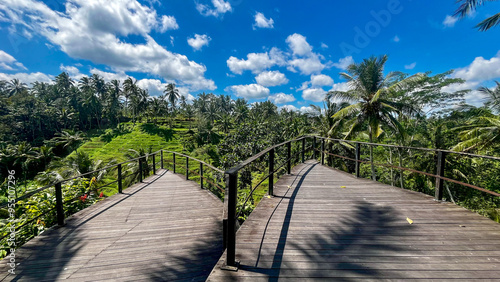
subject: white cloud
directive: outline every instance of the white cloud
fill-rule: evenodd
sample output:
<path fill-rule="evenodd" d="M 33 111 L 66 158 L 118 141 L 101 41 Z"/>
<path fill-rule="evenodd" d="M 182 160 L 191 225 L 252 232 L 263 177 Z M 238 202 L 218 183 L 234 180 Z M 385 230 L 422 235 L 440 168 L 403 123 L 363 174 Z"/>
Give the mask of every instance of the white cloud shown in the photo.
<path fill-rule="evenodd" d="M 276 104 L 282 104 L 292 102 L 296 100 L 294 96 L 291 94 L 277 93 L 279 94 L 276 94 L 269 96 L 269 100 Z"/>
<path fill-rule="evenodd" d="M 265 98 L 269 96 L 270 92 L 271 91 L 267 88 L 257 84 L 251 84 L 247 85 L 237 85 L 231 86 L 226 88 L 226 91 L 232 91 L 236 96 L 241 97 L 247 99 L 254 99 Z"/>
<path fill-rule="evenodd" d="M 168 16 L 164 15 L 163 17 L 162 15 L 161 26 L 159 29 L 160 32 L 165 32 L 168 30 L 175 30 L 179 28 L 179 27 L 174 16 Z"/>
<path fill-rule="evenodd" d="M 443 23 L 444 26 L 447 27 L 453 27 L 458 20 L 458 19 L 452 16 L 448 15 L 447 15 L 444 20 Z"/>
<path fill-rule="evenodd" d="M 320 59 L 318 55 L 313 53 L 309 57 L 305 58 L 297 58 L 289 61 L 289 66 L 288 70 L 291 71 L 296 71 L 295 68 L 297 68 L 300 70 L 301 74 L 308 75 L 321 72 L 325 67 L 325 65 L 321 63 Z"/>
<path fill-rule="evenodd" d="M 189 85 L 191 90 L 208 89 L 212 90 L 216 88 L 214 82 L 204 77 L 206 70 L 205 66 L 189 60 L 186 56 L 170 52 L 156 42 L 149 34 L 153 30 L 162 30 L 165 26 L 154 9 L 141 4 L 136 0 L 109 1 L 105 0 L 68 0 L 65 13 L 52 10 L 43 3 L 31 0 L 4 0 L 5 5 L 0 6 L 0 12 L 5 12 L 13 26 L 28 30 L 46 37 L 51 44 L 59 46 L 62 51 L 73 58 L 89 60 L 96 64 L 108 65 L 114 72 L 133 72 L 146 73 L 162 77 L 168 80 L 176 80 L 181 84 Z M 129 35 L 137 35 L 144 38 L 145 43 L 129 43 L 119 38 Z"/>
<path fill-rule="evenodd" d="M 289 81 L 284 74 L 278 71 L 266 71 L 268 72 L 263 72 L 259 74 L 256 78 L 257 83 L 263 86 L 269 87 L 281 85 L 288 83 Z"/>
<path fill-rule="evenodd" d="M 231 56 L 227 61 L 228 66 L 232 72 L 238 74 L 242 74 L 244 70 L 249 70 L 255 73 L 259 73 L 266 69 L 271 67 L 277 64 L 276 60 L 274 60 L 270 57 L 268 52 L 264 53 L 251 53 L 247 55 L 247 60 L 241 59 Z"/>
<path fill-rule="evenodd" d="M 299 34 L 296 33 L 287 37 L 286 41 L 288 44 L 294 55 L 303 56 L 311 54 L 312 50 L 312 48 L 307 41 L 305 37 Z"/>
<path fill-rule="evenodd" d="M 348 66 L 355 63 L 352 56 L 347 56 L 347 57 L 339 59 L 338 63 L 333 63 L 333 67 L 334 66 L 339 69 L 344 70 L 346 70 Z"/>
<path fill-rule="evenodd" d="M 329 90 L 331 91 L 341 91 L 345 92 L 349 90 L 349 84 L 347 82 L 343 82 L 341 83 L 337 83 L 333 85 L 332 89 Z"/>
<path fill-rule="evenodd" d="M 311 85 L 314 86 L 328 86 L 333 85 L 334 81 L 333 80 L 330 76 L 322 74 L 318 74 L 320 75 L 311 75 Z"/>
<path fill-rule="evenodd" d="M 262 12 L 257 12 L 255 16 L 255 22 L 253 26 L 253 29 L 257 28 L 255 27 L 264 28 L 274 28 L 273 23 L 274 25 L 274 22 L 272 18 L 267 19 Z"/>
<path fill-rule="evenodd" d="M 404 69 L 411 70 L 415 68 L 417 63 L 415 62 L 408 65 L 403 66 L 406 68 Z"/>
<path fill-rule="evenodd" d="M 321 44 L 321 48 L 326 49 L 330 48 L 329 47 L 328 45 L 322 42 Z"/>
<path fill-rule="evenodd" d="M 195 37 L 193 38 L 188 38 L 187 43 L 195 50 L 199 50 L 204 46 L 208 46 L 208 45 L 211 40 L 211 38 L 205 34 L 203 35 L 195 34 Z"/>
<path fill-rule="evenodd" d="M 468 66 L 463 68 L 456 69 L 456 70 L 453 76 L 465 79 L 465 80 L 484 81 L 499 78 L 500 76 L 500 52 L 498 52 L 496 56 L 488 60 L 481 57 L 476 57 L 472 63 Z"/>
<path fill-rule="evenodd" d="M 0 73 L 0 80 L 10 81 L 14 79 L 19 79 L 20 81 L 29 85 L 37 81 L 40 82 L 52 83 L 54 78 L 54 76 L 45 74 L 40 72 L 35 72 L 37 73 L 22 73 L 10 74 Z"/>
<path fill-rule="evenodd" d="M 304 106 L 300 108 L 300 112 L 304 114 L 314 115 L 315 116 L 319 114 L 317 110 L 309 106 Z"/>
<path fill-rule="evenodd" d="M 209 5 L 198 3 L 196 6 L 196 8 L 201 15 L 206 16 L 212 16 L 217 17 L 233 10 L 230 3 L 223 0 L 211 0 L 213 7 L 212 9 Z"/>
<path fill-rule="evenodd" d="M 400 39 L 397 34 L 392 40 L 397 43 L 398 42 L 400 42 Z"/>
<path fill-rule="evenodd" d="M 298 111 L 300 110 L 296 107 L 292 105 L 284 105 L 278 108 L 280 110 L 285 109 L 289 111 Z"/>
<path fill-rule="evenodd" d="M 296 33 L 287 37 L 286 42 L 291 50 L 293 55 L 292 59 L 288 61 L 288 70 L 294 72 L 298 69 L 300 70 L 301 74 L 308 75 L 320 72 L 326 67 L 321 61 L 322 56 L 316 53 L 312 52 L 312 46 L 307 42 L 306 37 Z"/>
<path fill-rule="evenodd" d="M 327 92 L 321 88 L 310 88 L 303 90 L 302 99 L 303 97 L 303 99 L 315 102 L 320 102 L 324 100 Z"/>
<path fill-rule="evenodd" d="M 17 61 L 14 57 L 7 53 L 2 50 L 0 50 L 0 69 L 12 70 L 19 69 L 27 70 L 27 68 L 21 63 Z"/>

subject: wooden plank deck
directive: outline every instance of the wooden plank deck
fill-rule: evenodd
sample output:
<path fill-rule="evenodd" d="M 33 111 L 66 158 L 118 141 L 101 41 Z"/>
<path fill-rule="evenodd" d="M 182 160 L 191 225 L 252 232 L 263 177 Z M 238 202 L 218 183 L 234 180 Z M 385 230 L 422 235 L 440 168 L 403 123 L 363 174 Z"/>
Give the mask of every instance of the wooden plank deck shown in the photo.
<path fill-rule="evenodd" d="M 148 178 L 143 182 L 124 190 L 124 194 L 117 194 L 82 211 L 67 219 L 65 227 L 50 229 L 26 244 L 16 252 L 16 275 L 8 275 L 5 259 L 0 265 L 1 281 L 54 281 L 58 280 L 83 281 L 169 281 L 177 280 L 204 281 L 222 254 L 222 217 L 223 205 L 221 201 L 205 190 L 201 190 L 196 183 L 187 181 L 181 176 L 163 170 L 157 175 Z"/>
<path fill-rule="evenodd" d="M 413 279 L 427 280 L 442 279 L 446 280 L 461 279 L 468 281 L 500 279 L 500 225 L 488 219 L 450 203 L 435 202 L 432 197 L 419 193 L 393 187 L 364 179 L 357 179 L 351 175 L 322 166 L 312 161 L 294 168 L 291 175 L 282 177 L 275 187 L 275 198 L 264 198 L 237 233 L 236 259 L 242 261 L 239 270 L 234 272 L 219 269 L 224 262 L 225 253 L 209 277 L 207 281 L 275 281 L 279 279 L 286 281 L 335 280 L 390 280 Z M 407 218 L 413 219 L 413 224 L 409 224 Z"/>

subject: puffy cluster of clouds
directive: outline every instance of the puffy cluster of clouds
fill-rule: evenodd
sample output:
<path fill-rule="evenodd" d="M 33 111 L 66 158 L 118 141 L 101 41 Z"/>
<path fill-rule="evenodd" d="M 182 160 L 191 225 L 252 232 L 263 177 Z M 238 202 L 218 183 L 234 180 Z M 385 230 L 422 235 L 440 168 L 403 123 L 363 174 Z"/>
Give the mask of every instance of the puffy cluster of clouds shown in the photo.
<path fill-rule="evenodd" d="M 500 50 L 495 56 L 489 59 L 485 59 L 484 57 L 476 57 L 471 64 L 465 67 L 456 69 L 451 77 L 464 79 L 466 83 L 451 85 L 443 88 L 442 91 L 447 92 L 453 92 L 468 89 L 473 90 L 465 96 L 466 102 L 476 106 L 481 106 L 484 102 L 485 95 L 477 90 L 479 86 L 487 84 L 489 81 L 500 78 Z"/>
<path fill-rule="evenodd" d="M 194 34 L 196 35 L 192 38 L 188 38 L 187 42 L 195 51 L 200 50 L 204 46 L 208 46 L 208 45 L 211 40 L 211 39 L 208 35 L 204 34 L 205 35 Z"/>
<path fill-rule="evenodd" d="M 230 3 L 223 0 L 212 0 L 211 2 L 212 4 L 212 8 L 211 6 L 207 4 L 197 3 L 196 8 L 201 15 L 206 16 L 211 16 L 218 17 L 225 14 L 225 13 L 233 11 Z"/>
<path fill-rule="evenodd" d="M 269 87 L 287 84 L 289 81 L 284 74 L 278 71 L 267 71 L 260 73 L 256 78 L 257 83 L 263 86 Z"/>
<path fill-rule="evenodd" d="M 255 15 L 255 19 L 254 17 L 255 22 L 253 26 L 253 29 L 260 28 L 267 28 L 271 29 L 274 28 L 274 20 L 271 18 L 267 19 L 262 12 L 257 12 Z"/>
<path fill-rule="evenodd" d="M 292 102 L 296 100 L 294 96 L 291 94 L 277 93 L 279 94 L 276 94 L 269 96 L 269 100 L 276 104 L 284 104 Z"/>
<path fill-rule="evenodd" d="M 323 63 L 324 57 L 317 53 L 313 52 L 313 47 L 308 43 L 306 37 L 296 33 L 287 37 L 286 42 L 289 50 L 283 51 L 274 46 L 267 52 L 247 54 L 246 59 L 241 59 L 231 56 L 227 61 L 227 65 L 232 73 L 240 75 L 246 71 L 250 71 L 257 76 L 255 79 L 257 84 L 231 86 L 226 89 L 231 91 L 240 97 L 250 99 L 258 97 L 262 99 L 266 97 L 277 104 L 281 104 L 295 101 L 295 97 L 291 94 L 280 93 L 271 95 L 267 87 L 277 86 L 287 84 L 289 81 L 285 74 L 276 70 L 272 71 L 268 69 L 275 67 L 285 67 L 288 71 L 295 72 L 299 72 L 303 75 L 311 75 L 311 82 L 306 83 L 303 90 L 306 90 L 308 84 L 312 84 L 316 88 L 312 89 L 308 89 L 307 94 L 302 96 L 312 101 L 316 101 L 326 92 L 319 87 L 326 85 L 333 85 L 333 79 L 326 75 L 320 74 L 322 70 L 326 68 L 329 63 Z M 258 16 L 265 17 L 257 12 L 256 21 Z M 324 93 L 320 93 L 321 89 Z"/>
<path fill-rule="evenodd" d="M 252 99 L 267 98 L 270 94 L 270 90 L 267 88 L 261 85 L 257 84 L 251 84 L 247 85 L 236 85 L 230 86 L 226 88 L 226 91 L 232 91 L 236 96 L 241 97 L 248 99 Z"/>
<path fill-rule="evenodd" d="M 177 22 L 173 16 L 159 16 L 154 9 L 135 0 L 110 1 L 106 0 L 68 0 L 65 5 L 66 10 L 62 12 L 53 10 L 42 2 L 31 0 L 4 0 L 0 7 L 0 11 L 11 24 L 11 31 L 21 29 L 23 33 L 40 35 L 46 38 L 52 45 L 57 46 L 70 57 L 92 61 L 93 63 L 106 65 L 116 72 L 137 72 L 162 77 L 166 80 L 174 80 L 186 85 L 192 90 L 207 89 L 212 90 L 216 88 L 215 84 L 212 80 L 205 78 L 206 67 L 201 64 L 191 61 L 184 55 L 170 52 L 156 42 L 150 35 L 151 31 L 162 32 L 179 28 Z M 143 44 L 125 42 L 122 38 L 130 35 L 141 36 L 144 40 Z M 217 11 L 228 10 L 224 1 L 212 0 Z"/>

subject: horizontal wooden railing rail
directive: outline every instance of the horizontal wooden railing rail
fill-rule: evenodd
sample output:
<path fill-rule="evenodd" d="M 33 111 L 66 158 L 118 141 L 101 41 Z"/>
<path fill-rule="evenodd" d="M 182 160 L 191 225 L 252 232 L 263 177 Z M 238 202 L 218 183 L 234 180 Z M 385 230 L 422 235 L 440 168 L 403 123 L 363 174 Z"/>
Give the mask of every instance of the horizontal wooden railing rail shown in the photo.
<path fill-rule="evenodd" d="M 317 136 L 312 136 L 313 140 L 314 151 L 321 153 L 321 163 L 324 164 L 324 156 L 325 154 L 355 162 L 355 168 L 356 176 L 359 177 L 360 170 L 359 165 L 362 163 L 389 168 L 396 169 L 402 171 L 407 171 L 435 178 L 436 183 L 435 194 L 435 199 L 439 201 L 443 200 L 443 182 L 446 181 L 474 189 L 500 198 L 500 193 L 493 191 L 454 179 L 444 176 L 445 170 L 446 157 L 454 154 L 454 155 L 472 158 L 479 158 L 497 161 L 500 161 L 500 157 L 488 156 L 448 150 L 413 147 L 363 142 L 328 138 Z M 423 151 L 433 153 L 436 155 L 436 173 L 431 173 L 401 166 L 403 165 L 396 166 L 391 164 L 377 163 L 372 160 L 361 160 L 360 155 L 361 145 L 366 146 L 375 146 L 389 148 L 394 148 L 402 150 L 410 150 Z M 355 159 L 330 153 L 326 149 L 324 145 L 326 140 L 338 143 L 344 143 L 353 144 L 355 149 Z M 316 139 L 321 140 L 321 148 L 317 150 Z"/>

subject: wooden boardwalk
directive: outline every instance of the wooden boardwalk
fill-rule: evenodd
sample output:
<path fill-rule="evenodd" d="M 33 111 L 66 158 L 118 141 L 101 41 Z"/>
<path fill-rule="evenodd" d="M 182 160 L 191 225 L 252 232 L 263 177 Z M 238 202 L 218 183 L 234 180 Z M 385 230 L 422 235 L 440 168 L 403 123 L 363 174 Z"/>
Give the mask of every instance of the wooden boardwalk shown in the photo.
<path fill-rule="evenodd" d="M 53 281 L 66 279 L 70 281 L 170 281 L 178 280 L 195 281 L 204 281 L 222 254 L 222 202 L 205 190 L 201 190 L 196 183 L 185 181 L 183 177 L 163 170 L 157 175 L 148 178 L 143 182 L 124 190 L 124 194 L 117 194 L 82 211 L 67 219 L 65 227 L 50 229 L 26 244 L 16 252 L 16 275 L 8 275 L 6 261 L 2 261 L 0 272 L 2 281 Z"/>
<path fill-rule="evenodd" d="M 335 280 L 388 280 L 417 279 L 421 281 L 437 279 L 488 280 L 500 279 L 500 225 L 488 219 L 450 203 L 438 203 L 429 196 L 354 177 L 310 161 L 294 168 L 291 175 L 282 177 L 275 187 L 275 198 L 264 198 L 237 233 L 236 258 L 242 264 L 237 272 L 221 270 L 225 254 L 209 276 L 208 281 L 275 281 L 279 279 L 286 281 Z M 411 225 L 407 219 L 414 220 Z"/>

